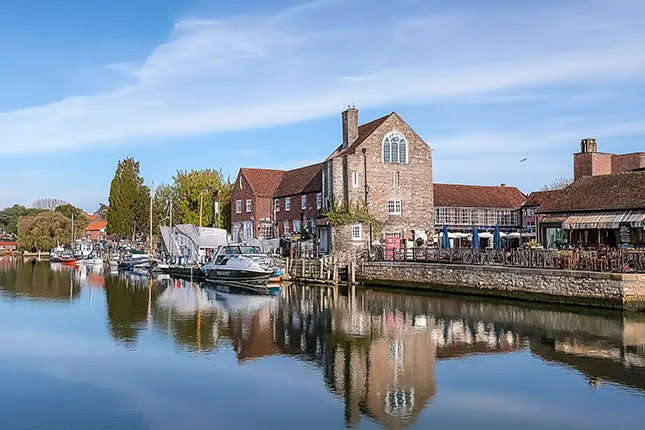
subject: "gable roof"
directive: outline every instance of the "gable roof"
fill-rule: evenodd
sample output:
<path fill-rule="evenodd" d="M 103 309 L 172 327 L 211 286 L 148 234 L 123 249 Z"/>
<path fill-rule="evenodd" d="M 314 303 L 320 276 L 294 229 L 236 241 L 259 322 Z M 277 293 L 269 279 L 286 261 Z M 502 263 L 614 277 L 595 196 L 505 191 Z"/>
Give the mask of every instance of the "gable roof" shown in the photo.
<path fill-rule="evenodd" d="M 523 207 L 539 207 L 547 201 L 554 199 L 561 190 L 549 190 L 547 191 L 541 191 L 531 192 L 528 197 L 526 201 L 523 205 Z"/>
<path fill-rule="evenodd" d="M 527 198 L 520 190 L 515 187 L 505 186 L 486 186 L 472 185 L 450 184 L 440 184 L 436 183 L 433 185 L 434 193 L 434 203 L 435 207 L 453 207 L 476 208 L 500 208 L 515 209 L 520 208 Z"/>
<path fill-rule="evenodd" d="M 107 221 L 93 221 L 83 230 L 88 231 L 98 231 L 102 229 L 103 228 L 107 227 Z"/>
<path fill-rule="evenodd" d="M 256 197 L 272 197 L 278 187 L 285 172 L 281 170 L 250 168 L 240 168 L 240 174 L 243 175 Z"/>
<path fill-rule="evenodd" d="M 584 211 L 617 210 L 645 209 L 645 171 L 640 171 L 629 172 L 595 176 L 589 176 L 581 178 L 559 192 L 555 198 L 546 202 L 539 208 L 539 212 L 561 212 Z"/>
<path fill-rule="evenodd" d="M 283 175 L 279 185 L 275 191 L 275 197 L 281 197 L 307 193 L 318 192 L 322 190 L 322 163 L 318 163 L 312 165 L 287 171 Z"/>
<path fill-rule="evenodd" d="M 342 150 L 342 144 L 327 158 L 329 159 L 335 157 L 343 153 L 353 151 L 375 131 L 379 127 L 391 116 L 395 114 L 395 112 L 391 112 L 391 113 L 361 125 L 359 125 L 358 130 L 358 135 L 354 142 L 352 142 L 346 150 Z"/>

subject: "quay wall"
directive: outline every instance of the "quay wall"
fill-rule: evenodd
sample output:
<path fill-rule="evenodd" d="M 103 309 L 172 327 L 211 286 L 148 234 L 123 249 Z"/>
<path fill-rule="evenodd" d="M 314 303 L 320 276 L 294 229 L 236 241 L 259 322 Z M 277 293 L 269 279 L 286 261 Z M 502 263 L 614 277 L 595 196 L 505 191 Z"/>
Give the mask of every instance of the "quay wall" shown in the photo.
<path fill-rule="evenodd" d="M 623 274 L 494 266 L 401 262 L 364 262 L 358 266 L 357 280 L 367 284 L 481 295 L 487 295 L 522 299 L 526 300 L 632 310 L 645 310 L 645 274 Z"/>

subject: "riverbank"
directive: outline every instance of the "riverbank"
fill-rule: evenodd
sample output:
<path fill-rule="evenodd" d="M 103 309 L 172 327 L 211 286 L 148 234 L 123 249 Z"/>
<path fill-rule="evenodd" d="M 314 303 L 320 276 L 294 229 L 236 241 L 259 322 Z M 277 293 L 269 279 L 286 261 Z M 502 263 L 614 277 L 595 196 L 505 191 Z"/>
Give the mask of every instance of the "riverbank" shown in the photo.
<path fill-rule="evenodd" d="M 639 311 L 645 310 L 645 274 L 606 273 L 494 266 L 401 262 L 365 262 L 359 265 L 357 280 L 366 284 L 422 290 L 428 290 L 475 295 L 500 297 L 542 302 Z"/>

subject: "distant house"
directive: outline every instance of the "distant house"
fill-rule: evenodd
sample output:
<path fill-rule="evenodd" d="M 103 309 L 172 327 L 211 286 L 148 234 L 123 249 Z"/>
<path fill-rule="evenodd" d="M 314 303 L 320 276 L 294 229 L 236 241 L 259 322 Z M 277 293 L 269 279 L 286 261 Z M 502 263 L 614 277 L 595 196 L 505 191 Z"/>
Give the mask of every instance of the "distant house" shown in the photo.
<path fill-rule="evenodd" d="M 17 252 L 19 248 L 18 242 L 14 241 L 0 241 L 0 253 L 6 253 Z"/>
<path fill-rule="evenodd" d="M 107 221 L 92 221 L 84 230 L 84 236 L 88 239 L 94 241 L 106 240 L 106 235 Z"/>

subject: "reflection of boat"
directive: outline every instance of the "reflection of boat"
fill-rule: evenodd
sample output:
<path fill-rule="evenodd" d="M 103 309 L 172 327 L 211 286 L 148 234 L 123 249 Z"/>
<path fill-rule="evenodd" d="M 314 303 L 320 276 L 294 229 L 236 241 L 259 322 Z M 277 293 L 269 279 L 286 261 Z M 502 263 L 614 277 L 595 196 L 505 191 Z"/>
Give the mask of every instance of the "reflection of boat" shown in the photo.
<path fill-rule="evenodd" d="M 234 287 L 222 286 L 217 286 L 211 290 L 212 297 L 208 297 L 220 303 L 225 310 L 229 313 L 241 314 L 249 316 L 253 315 L 262 308 L 276 300 L 276 296 L 267 295 L 245 294 L 243 289 L 239 289 Z"/>
<path fill-rule="evenodd" d="M 265 285 L 275 272 L 276 270 L 269 257 L 262 253 L 259 247 L 232 245 L 220 247 L 212 261 L 203 267 L 204 273 L 207 280 L 225 282 L 241 282 L 245 284 L 260 285 Z"/>

